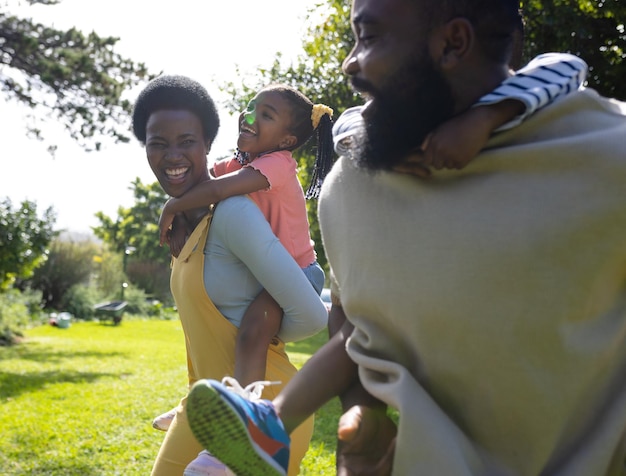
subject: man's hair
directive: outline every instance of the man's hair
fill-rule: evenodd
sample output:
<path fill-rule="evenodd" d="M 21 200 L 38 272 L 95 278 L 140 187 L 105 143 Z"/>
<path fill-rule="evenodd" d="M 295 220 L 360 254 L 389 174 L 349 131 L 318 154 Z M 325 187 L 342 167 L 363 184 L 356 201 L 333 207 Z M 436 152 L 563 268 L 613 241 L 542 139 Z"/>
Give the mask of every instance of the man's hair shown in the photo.
<path fill-rule="evenodd" d="M 213 142 L 220 126 L 219 117 L 214 102 L 206 90 L 200 83 L 185 76 L 175 75 L 164 75 L 154 79 L 141 91 L 135 103 L 132 115 L 132 124 L 134 135 L 143 144 L 146 139 L 146 126 L 150 115 L 156 111 L 165 110 L 186 110 L 192 112 L 200 119 L 205 140 Z"/>
<path fill-rule="evenodd" d="M 462 17 L 468 20 L 474 28 L 477 38 L 485 57 L 492 61 L 510 63 L 514 48 L 523 36 L 524 27 L 521 13 L 519 0 L 414 0 L 419 7 L 421 19 L 426 21 L 425 25 L 436 25 L 448 22 L 454 18 Z"/>

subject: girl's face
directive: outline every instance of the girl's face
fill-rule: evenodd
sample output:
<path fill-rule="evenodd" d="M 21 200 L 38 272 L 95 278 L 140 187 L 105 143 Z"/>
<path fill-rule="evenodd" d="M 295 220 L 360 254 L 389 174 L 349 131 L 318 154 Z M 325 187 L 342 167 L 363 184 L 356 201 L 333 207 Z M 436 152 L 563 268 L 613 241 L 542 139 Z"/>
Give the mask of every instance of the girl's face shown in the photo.
<path fill-rule="evenodd" d="M 249 153 L 251 160 L 260 154 L 280 149 L 288 149 L 296 143 L 297 139 L 290 131 L 291 121 L 291 109 L 288 101 L 282 97 L 280 93 L 275 91 L 267 91 L 258 93 L 250 102 L 246 110 L 240 115 L 239 134 L 237 145 L 240 151 Z"/>
<path fill-rule="evenodd" d="M 196 184 L 209 178 L 207 163 L 207 156 L 211 145 L 204 137 L 201 121 L 194 113 L 186 110 L 160 110 L 151 114 L 146 124 L 146 143 L 145 148 L 148 161 L 152 170 L 164 191 L 172 197 L 178 197 L 182 195 Z"/>

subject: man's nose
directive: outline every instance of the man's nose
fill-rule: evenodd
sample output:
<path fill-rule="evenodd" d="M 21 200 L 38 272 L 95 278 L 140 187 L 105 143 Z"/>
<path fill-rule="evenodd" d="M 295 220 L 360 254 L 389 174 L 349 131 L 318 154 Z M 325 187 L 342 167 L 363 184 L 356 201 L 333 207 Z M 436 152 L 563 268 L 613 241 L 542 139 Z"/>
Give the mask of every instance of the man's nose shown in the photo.
<path fill-rule="evenodd" d="M 358 61 L 356 55 L 350 53 L 345 59 L 342 64 L 342 68 L 343 72 L 347 75 L 353 75 L 357 73 L 359 69 Z"/>

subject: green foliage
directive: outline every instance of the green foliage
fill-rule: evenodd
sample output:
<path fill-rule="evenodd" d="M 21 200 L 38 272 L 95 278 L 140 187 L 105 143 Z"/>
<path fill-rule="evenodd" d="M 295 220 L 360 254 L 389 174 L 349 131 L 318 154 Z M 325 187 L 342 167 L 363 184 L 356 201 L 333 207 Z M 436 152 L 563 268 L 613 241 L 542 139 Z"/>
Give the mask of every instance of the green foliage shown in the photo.
<path fill-rule="evenodd" d="M 626 96 L 626 85 L 623 80 L 626 74 L 626 37 L 624 23 L 626 16 L 626 4 L 619 0 L 529 0 L 522 3 L 526 25 L 525 59 L 529 60 L 538 53 L 553 51 L 568 52 L 579 56 L 589 64 L 590 73 L 588 79 L 588 86 L 607 96 L 625 100 Z"/>
<path fill-rule="evenodd" d="M 99 247 L 89 239 L 78 241 L 66 237 L 53 239 L 47 254 L 47 259 L 41 266 L 36 269 L 30 282 L 31 287 L 42 291 L 46 308 L 61 309 L 61 302 L 66 302 L 65 295 L 69 289 L 78 284 L 87 285 L 94 271 L 94 257 L 99 253 Z"/>
<path fill-rule="evenodd" d="M 99 211 L 95 214 L 101 225 L 93 228 L 94 234 L 101 239 L 109 249 L 121 255 L 128 249 L 133 249 L 132 253 L 126 254 L 126 261 L 125 266 L 129 281 L 145 290 L 149 294 L 164 302 L 171 302 L 171 295 L 169 289 L 170 264 L 171 260 L 168 246 L 159 246 L 158 219 L 163 205 L 168 198 L 158 183 L 145 184 L 137 177 L 130 185 L 136 202 L 129 208 L 119 207 L 116 218 L 110 217 Z M 102 264 L 107 261 L 103 257 Z"/>
<path fill-rule="evenodd" d="M 103 301 L 103 296 L 99 293 L 95 287 L 82 284 L 77 284 L 72 286 L 64 293 L 58 309 L 62 311 L 69 312 L 74 317 L 79 319 L 90 320 L 94 318 L 95 314 L 94 305 Z"/>
<path fill-rule="evenodd" d="M 152 77 L 143 63 L 136 63 L 117 54 L 114 48 L 119 38 L 98 36 L 95 32 L 85 34 L 74 28 L 64 31 L 33 22 L 30 18 L 19 18 L 6 11 L 0 11 L 0 64 L 4 67 L 0 79 L 0 89 L 11 99 L 22 103 L 30 108 L 34 119 L 58 121 L 85 150 L 99 150 L 102 138 L 113 138 L 120 142 L 128 142 L 130 102 L 123 98 L 123 92 Z M 30 4 L 54 5 L 58 1 L 42 0 L 29 0 Z M 28 130 L 33 137 L 41 138 L 41 131 L 35 126 Z"/>
<path fill-rule="evenodd" d="M 145 184 L 137 177 L 131 184 L 135 202 L 133 206 L 129 208 L 118 207 L 117 216 L 115 220 L 101 212 L 96 212 L 96 217 L 101 224 L 93 229 L 94 234 L 101 239 L 113 250 L 123 254 L 127 246 L 135 248 L 128 260 L 151 261 L 159 262 L 169 266 L 170 260 L 169 250 L 167 246 L 162 247 L 159 245 L 158 220 L 163 205 L 168 198 L 156 181 L 151 184 Z"/>
<path fill-rule="evenodd" d="M 147 315 L 152 307 L 152 304 L 148 300 L 147 294 L 141 289 L 134 286 L 130 286 L 125 289 L 124 299 L 127 303 L 125 310 L 126 313 L 140 315 Z"/>
<path fill-rule="evenodd" d="M 8 291 L 0 294 L 0 345 L 9 345 L 15 343 L 18 337 L 22 336 L 24 330 L 34 323 L 40 324 L 43 317 L 41 310 L 41 293 L 36 291 L 28 290 L 24 292 L 20 292 L 14 289 Z"/>
<path fill-rule="evenodd" d="M 106 243 L 100 249 L 100 253 L 94 257 L 94 278 L 92 282 L 97 288 L 99 295 L 112 300 L 118 299 L 121 292 L 122 283 L 126 281 L 123 270 L 123 259 L 121 253 L 111 251 Z"/>
<path fill-rule="evenodd" d="M 17 279 L 26 279 L 31 276 L 35 268 L 46 259 L 46 250 L 50 242 L 57 233 L 52 230 L 56 219 L 52 208 L 48 208 L 44 213 L 42 218 L 38 218 L 36 204 L 30 201 L 24 201 L 18 209 L 14 209 L 12 202 L 9 198 L 5 198 L 0 204 L 0 291 L 9 287 Z"/>
<path fill-rule="evenodd" d="M 169 262 L 167 265 L 159 262 L 133 259 L 129 261 L 127 268 L 127 274 L 130 282 L 134 285 L 142 289 L 147 293 L 160 301 L 169 305 L 173 304 L 173 299 L 170 289 L 170 267 Z"/>

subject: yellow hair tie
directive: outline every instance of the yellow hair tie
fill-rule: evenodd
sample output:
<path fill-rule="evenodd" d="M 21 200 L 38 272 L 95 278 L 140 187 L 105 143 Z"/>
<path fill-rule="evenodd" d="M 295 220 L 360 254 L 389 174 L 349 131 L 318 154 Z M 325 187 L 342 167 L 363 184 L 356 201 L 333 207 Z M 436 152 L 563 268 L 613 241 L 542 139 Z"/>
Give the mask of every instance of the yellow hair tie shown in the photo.
<path fill-rule="evenodd" d="M 315 104 L 312 109 L 311 118 L 312 123 L 314 130 L 318 127 L 321 117 L 327 114 L 332 118 L 333 113 L 333 109 L 325 105 L 321 104 Z"/>

